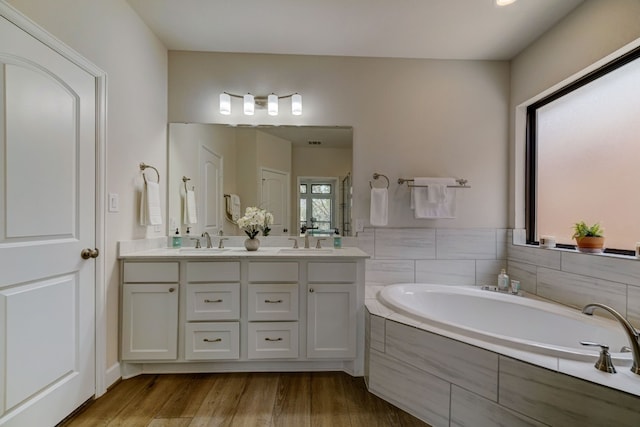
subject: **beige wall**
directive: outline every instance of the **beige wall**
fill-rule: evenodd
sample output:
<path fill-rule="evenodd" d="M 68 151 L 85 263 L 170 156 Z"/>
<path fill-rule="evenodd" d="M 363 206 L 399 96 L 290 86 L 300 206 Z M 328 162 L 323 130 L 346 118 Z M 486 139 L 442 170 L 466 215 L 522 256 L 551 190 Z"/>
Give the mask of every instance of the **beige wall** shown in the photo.
<path fill-rule="evenodd" d="M 105 258 L 107 274 L 107 310 L 105 314 L 107 321 L 107 369 L 118 361 L 118 312 L 119 270 L 116 258 L 117 241 L 165 234 L 164 226 L 159 233 L 136 224 L 138 204 L 137 191 L 141 181 L 138 164 L 142 161 L 159 168 L 162 187 L 166 184 L 167 51 L 124 0 L 8 0 L 10 4 L 99 67 L 107 73 L 107 193 L 119 193 L 120 213 L 107 213 L 105 248 L 100 248 Z"/>
<path fill-rule="evenodd" d="M 524 128 L 523 111 L 516 115 L 516 107 L 536 97 L 554 87 L 640 37 L 640 0 L 586 0 L 582 5 L 512 60 L 511 69 L 510 122 L 510 175 L 509 203 L 510 207 L 509 226 L 519 228 L 524 227 Z"/>
<path fill-rule="evenodd" d="M 389 225 L 427 227 L 506 227 L 508 174 L 507 137 L 509 66 L 507 62 L 422 60 L 212 53 L 170 51 L 169 56 L 169 121 L 175 122 L 312 125 L 348 125 L 354 127 L 354 218 L 369 218 L 369 183 L 374 172 L 384 173 L 391 179 Z M 395 183 L 398 177 L 452 176 L 467 178 L 472 188 L 458 191 L 458 217 L 453 220 L 415 220 L 409 207 L 409 190 Z M 292 116 L 285 100 L 278 117 L 268 116 L 265 110 L 257 110 L 254 116 L 242 116 L 239 100 L 232 100 L 232 116 L 221 116 L 218 110 L 218 94 L 224 91 L 262 95 L 273 92 L 280 94 L 300 92 L 303 98 L 303 116 Z"/>

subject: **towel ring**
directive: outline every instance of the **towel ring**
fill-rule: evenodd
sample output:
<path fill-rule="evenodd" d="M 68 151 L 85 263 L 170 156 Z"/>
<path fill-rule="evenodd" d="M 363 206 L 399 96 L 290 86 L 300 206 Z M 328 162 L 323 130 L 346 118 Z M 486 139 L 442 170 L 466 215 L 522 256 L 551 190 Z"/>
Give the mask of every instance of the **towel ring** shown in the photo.
<path fill-rule="evenodd" d="M 386 180 L 386 187 L 388 190 L 390 182 L 387 176 L 383 174 L 375 173 L 373 175 L 373 179 L 376 180 L 382 177 Z M 369 181 L 370 188 L 373 188 L 371 181 Z"/>
<path fill-rule="evenodd" d="M 147 179 L 144 171 L 146 170 L 144 169 L 150 168 L 152 169 L 156 172 L 157 176 L 157 182 L 159 185 L 160 179 L 160 178 L 158 170 L 154 167 L 150 165 L 148 165 L 143 162 L 141 162 L 139 166 L 140 166 L 140 170 L 142 171 L 143 178 L 145 182 L 145 184 L 147 183 Z"/>

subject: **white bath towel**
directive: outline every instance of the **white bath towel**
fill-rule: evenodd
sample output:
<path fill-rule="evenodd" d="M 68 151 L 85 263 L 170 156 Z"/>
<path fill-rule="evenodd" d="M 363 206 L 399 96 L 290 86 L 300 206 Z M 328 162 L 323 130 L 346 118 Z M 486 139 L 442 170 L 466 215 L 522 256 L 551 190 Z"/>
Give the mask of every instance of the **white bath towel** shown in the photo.
<path fill-rule="evenodd" d="M 197 224 L 197 208 L 195 196 L 195 190 L 186 190 L 185 198 L 184 203 L 184 214 L 183 212 L 184 224 L 186 225 Z"/>
<path fill-rule="evenodd" d="M 386 226 L 388 222 L 388 190 L 385 188 L 372 188 L 371 191 L 370 220 L 371 226 Z"/>
<path fill-rule="evenodd" d="M 140 225 L 162 225 L 162 215 L 160 201 L 160 187 L 158 183 L 148 181 L 145 182 L 141 196 L 140 213 Z"/>
<path fill-rule="evenodd" d="M 241 216 L 241 204 L 240 197 L 236 194 L 231 194 L 230 197 L 230 214 L 232 218 L 233 221 L 237 221 Z"/>
<path fill-rule="evenodd" d="M 457 183 L 454 178 L 429 178 L 415 177 L 411 194 L 411 207 L 414 211 L 414 217 L 418 219 L 455 218 L 456 214 L 456 195 L 455 190 L 448 188 L 448 186 L 455 186 Z"/>

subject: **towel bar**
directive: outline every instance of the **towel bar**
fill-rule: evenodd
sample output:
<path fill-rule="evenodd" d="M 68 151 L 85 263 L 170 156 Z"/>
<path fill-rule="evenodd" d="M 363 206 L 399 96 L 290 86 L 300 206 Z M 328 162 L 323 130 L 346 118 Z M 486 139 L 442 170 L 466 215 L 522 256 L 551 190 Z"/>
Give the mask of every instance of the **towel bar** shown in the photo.
<path fill-rule="evenodd" d="M 192 179 L 185 176 L 183 176 L 182 179 L 184 183 L 185 193 L 186 194 L 188 190 L 187 185 L 187 181 L 189 181 Z M 195 190 L 195 186 L 192 186 L 192 190 Z"/>
<path fill-rule="evenodd" d="M 386 187 L 388 190 L 390 182 L 388 177 L 385 175 L 377 173 L 374 173 L 372 177 L 376 180 L 380 178 L 381 177 L 383 177 L 386 181 L 387 182 Z M 373 187 L 370 180 L 369 182 L 370 188 L 374 188 Z"/>
<path fill-rule="evenodd" d="M 409 184 L 415 181 L 413 180 L 415 179 L 410 179 L 398 178 L 398 184 L 402 184 L 406 183 L 408 188 L 409 186 L 410 188 L 417 187 L 428 187 L 428 185 L 415 185 Z M 451 186 L 453 185 L 448 185 L 447 188 L 471 188 L 471 187 L 467 185 L 468 180 L 464 179 L 456 179 L 459 185 Z"/>
<path fill-rule="evenodd" d="M 147 179 L 145 173 L 144 174 L 145 169 L 149 168 L 153 169 L 156 172 L 157 176 L 157 182 L 159 185 L 160 178 L 158 170 L 154 167 L 150 165 L 148 165 L 143 162 L 141 162 L 139 166 L 140 166 L 140 170 L 142 171 L 143 178 L 145 182 L 146 183 L 147 183 Z"/>

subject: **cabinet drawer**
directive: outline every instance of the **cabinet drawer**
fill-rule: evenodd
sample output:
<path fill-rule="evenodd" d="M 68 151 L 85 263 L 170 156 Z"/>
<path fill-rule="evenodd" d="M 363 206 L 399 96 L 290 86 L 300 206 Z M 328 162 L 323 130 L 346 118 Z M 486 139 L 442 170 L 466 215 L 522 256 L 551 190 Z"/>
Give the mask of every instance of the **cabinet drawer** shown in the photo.
<path fill-rule="evenodd" d="M 174 283 L 179 281 L 179 267 L 177 262 L 125 262 L 123 268 L 123 278 L 125 283 Z"/>
<path fill-rule="evenodd" d="M 253 322 L 248 324 L 248 359 L 255 359 L 298 358 L 298 322 Z"/>
<path fill-rule="evenodd" d="M 249 285 L 248 298 L 248 318 L 250 321 L 263 320 L 298 320 L 298 303 L 299 299 L 298 284 L 257 284 L 253 285 Z"/>
<path fill-rule="evenodd" d="M 273 282 L 277 283 L 288 282 L 298 282 L 298 262 L 251 262 L 249 265 L 249 269 L 248 278 L 249 282 Z"/>
<path fill-rule="evenodd" d="M 240 285 L 236 283 L 227 284 L 217 283 L 191 284 L 187 284 L 186 301 L 186 317 L 187 321 L 202 320 L 238 320 L 240 316 Z"/>
<path fill-rule="evenodd" d="M 234 282 L 240 280 L 240 262 L 189 262 L 187 265 L 187 282 Z"/>
<path fill-rule="evenodd" d="M 185 359 L 190 360 L 221 359 L 239 359 L 239 322 L 219 322 L 215 323 L 187 323 L 185 329 Z"/>
<path fill-rule="evenodd" d="M 357 277 L 357 267 L 356 263 L 328 263 L 310 262 L 308 265 L 308 282 L 335 283 L 351 283 L 356 281 Z"/>

